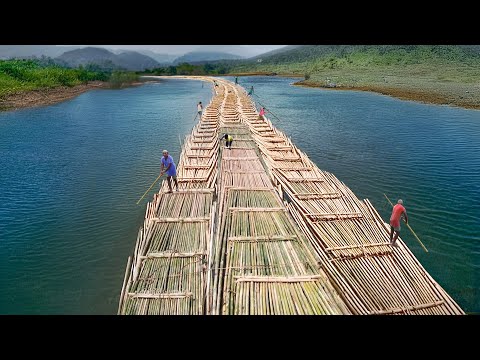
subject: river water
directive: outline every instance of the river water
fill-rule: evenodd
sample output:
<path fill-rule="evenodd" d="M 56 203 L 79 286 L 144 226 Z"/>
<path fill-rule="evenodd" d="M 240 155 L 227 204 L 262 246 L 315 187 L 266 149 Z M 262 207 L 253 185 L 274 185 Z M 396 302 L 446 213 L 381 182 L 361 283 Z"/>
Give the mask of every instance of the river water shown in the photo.
<path fill-rule="evenodd" d="M 189 80 L 167 80 L 121 90 L 94 90 L 71 100 L 50 106 L 0 113 L 0 314 L 116 314 L 127 258 L 133 251 L 137 232 L 143 221 L 146 199 L 137 206 L 137 201 L 158 175 L 161 150 L 168 149 L 177 163 L 180 149 L 180 139 L 192 131 L 198 100 L 208 105 L 212 86 Z M 409 214 L 410 224 L 430 252 L 426 254 L 404 226 L 401 236 L 426 269 L 466 312 L 479 312 L 480 220 L 480 111 L 404 101 L 372 93 L 291 87 L 292 79 L 269 77 L 240 77 L 239 82 L 248 89 L 254 85 L 254 101 L 267 107 L 267 115 L 275 126 L 286 133 L 320 168 L 331 172 L 350 187 L 359 198 L 369 198 L 385 220 L 389 219 L 390 207 L 383 196 L 384 192 L 393 200 L 402 198 Z M 150 200 L 157 186 L 145 197 Z"/>

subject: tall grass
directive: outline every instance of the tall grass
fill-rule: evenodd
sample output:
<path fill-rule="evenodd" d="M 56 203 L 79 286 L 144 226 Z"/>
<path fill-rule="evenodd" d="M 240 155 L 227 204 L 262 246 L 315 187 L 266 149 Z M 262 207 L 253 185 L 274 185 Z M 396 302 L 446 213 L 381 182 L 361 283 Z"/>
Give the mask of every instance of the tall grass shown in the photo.
<path fill-rule="evenodd" d="M 139 77 L 140 76 L 133 72 L 116 71 L 113 71 L 109 79 L 110 86 L 113 88 L 118 88 L 124 85 L 125 84 L 129 84 L 138 80 Z"/>

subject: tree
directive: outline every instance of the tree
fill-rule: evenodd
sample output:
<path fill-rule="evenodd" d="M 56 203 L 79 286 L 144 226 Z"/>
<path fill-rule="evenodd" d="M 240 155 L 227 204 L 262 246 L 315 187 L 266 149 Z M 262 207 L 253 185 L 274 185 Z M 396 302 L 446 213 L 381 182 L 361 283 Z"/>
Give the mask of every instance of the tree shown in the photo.
<path fill-rule="evenodd" d="M 209 63 L 205 63 L 207 64 L 204 64 L 203 68 L 206 74 L 210 74 L 215 68 L 215 66 Z"/>
<path fill-rule="evenodd" d="M 166 72 L 167 75 L 177 75 L 177 68 L 174 66 L 169 66 Z"/>

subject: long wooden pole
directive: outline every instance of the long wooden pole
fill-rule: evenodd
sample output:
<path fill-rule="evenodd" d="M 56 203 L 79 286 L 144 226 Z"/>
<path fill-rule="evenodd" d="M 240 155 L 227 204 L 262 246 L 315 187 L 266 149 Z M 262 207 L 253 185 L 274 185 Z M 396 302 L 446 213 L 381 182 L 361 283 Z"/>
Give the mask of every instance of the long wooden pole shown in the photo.
<path fill-rule="evenodd" d="M 159 175 L 156 179 L 143 195 L 137 202 L 137 206 L 139 203 L 150 190 L 160 178 L 160 177 L 164 175 L 163 174 Z"/>
<path fill-rule="evenodd" d="M 406 225 L 412 233 L 414 236 L 418 241 L 426 252 L 428 252 L 427 248 L 424 245 L 413 230 L 407 222 Z M 393 208 L 394 205 L 393 204 L 386 195 L 385 193 L 384 195 L 385 197 Z"/>

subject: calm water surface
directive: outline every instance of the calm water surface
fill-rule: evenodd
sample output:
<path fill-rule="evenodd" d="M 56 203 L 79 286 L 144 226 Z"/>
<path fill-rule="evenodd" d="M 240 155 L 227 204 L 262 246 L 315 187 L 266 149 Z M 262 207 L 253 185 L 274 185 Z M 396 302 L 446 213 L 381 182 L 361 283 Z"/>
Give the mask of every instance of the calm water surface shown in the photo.
<path fill-rule="evenodd" d="M 116 314 L 127 258 L 133 250 L 137 232 L 143 221 L 145 201 L 139 207 L 135 203 L 158 175 L 161 150 L 167 148 L 177 163 L 180 149 L 179 138 L 191 132 L 198 100 L 208 104 L 212 87 L 194 81 L 169 80 L 128 89 L 90 91 L 72 100 L 55 105 L 0 114 L 0 314 Z M 290 79 L 266 77 L 241 77 L 239 83 L 247 88 L 254 86 L 255 100 L 266 106 L 273 124 L 286 133 L 322 169 L 332 172 L 352 189 L 359 198 L 369 198 L 385 220 L 389 218 L 390 210 L 383 193 L 394 199 L 402 197 L 409 213 L 411 226 L 430 251 L 426 254 L 404 226 L 402 233 L 403 239 L 428 271 L 467 312 L 479 312 L 480 221 L 480 111 L 421 104 L 363 92 L 348 92 L 292 87 Z"/>
<path fill-rule="evenodd" d="M 137 206 L 136 202 L 159 174 L 161 151 L 167 148 L 177 163 L 180 149 L 179 137 L 191 133 L 198 100 L 208 105 L 211 95 L 211 87 L 196 81 L 172 80 L 121 90 L 96 90 L 81 95 L 73 100 L 50 106 L 0 114 L 0 314 L 116 314 L 127 258 L 133 251 L 138 229 L 142 224 L 146 200 Z M 151 199 L 153 192 L 159 190 L 157 185 L 146 198 Z"/>
<path fill-rule="evenodd" d="M 402 198 L 409 214 L 409 224 L 430 252 L 426 254 L 406 226 L 402 227 L 402 238 L 430 274 L 459 304 L 467 312 L 480 312 L 480 220 L 480 111 L 418 103 L 366 92 L 303 88 L 289 85 L 296 80 L 270 77 L 239 78 L 241 85 L 248 89 L 254 85 L 254 98 L 258 105 L 262 104 L 272 111 L 266 114 L 275 126 L 286 133 L 321 169 L 331 172 L 352 189 L 359 199 L 368 198 L 387 222 L 392 210 L 382 193 L 387 194 L 392 200 Z"/>

